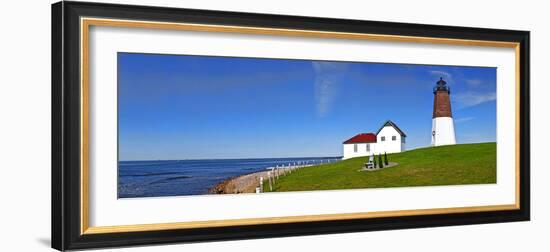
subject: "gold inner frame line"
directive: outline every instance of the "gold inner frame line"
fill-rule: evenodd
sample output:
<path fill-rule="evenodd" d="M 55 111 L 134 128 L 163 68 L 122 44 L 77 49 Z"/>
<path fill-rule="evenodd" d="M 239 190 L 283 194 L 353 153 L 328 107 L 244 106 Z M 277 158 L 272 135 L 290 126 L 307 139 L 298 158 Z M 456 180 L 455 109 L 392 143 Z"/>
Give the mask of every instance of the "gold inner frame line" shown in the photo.
<path fill-rule="evenodd" d="M 520 209 L 520 182 L 519 178 L 520 172 L 519 154 L 520 146 L 520 124 L 519 119 L 520 113 L 519 106 L 521 97 L 519 96 L 520 80 L 520 56 L 519 43 L 511 42 L 460 39 L 373 34 L 285 29 L 239 26 L 213 25 L 189 23 L 177 23 L 129 20 L 90 18 L 80 18 L 81 58 L 81 177 L 80 201 L 81 211 L 80 234 L 92 234 L 126 232 L 150 231 L 197 228 L 265 224 L 275 224 L 297 222 L 361 219 L 387 217 L 444 214 L 509 210 L 515 210 Z M 115 226 L 105 226 L 89 227 L 89 220 L 89 67 L 89 32 L 90 26 L 122 27 L 133 28 L 175 30 L 248 34 L 302 37 L 310 37 L 340 39 L 351 39 L 375 41 L 394 42 L 424 43 L 469 46 L 503 47 L 515 49 L 516 63 L 515 72 L 516 98 L 515 102 L 516 110 L 516 128 L 515 141 L 516 147 L 515 204 L 481 206 L 406 210 L 333 214 L 256 218 L 182 222 L 147 224 L 138 224 Z"/>

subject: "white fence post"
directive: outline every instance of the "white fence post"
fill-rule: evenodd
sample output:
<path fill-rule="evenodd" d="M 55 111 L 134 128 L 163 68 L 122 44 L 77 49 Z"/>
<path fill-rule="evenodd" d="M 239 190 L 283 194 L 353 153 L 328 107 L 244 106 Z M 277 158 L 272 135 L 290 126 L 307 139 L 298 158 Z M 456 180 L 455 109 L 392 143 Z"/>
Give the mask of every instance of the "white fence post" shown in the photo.
<path fill-rule="evenodd" d="M 263 193 L 263 177 L 260 177 L 260 193 Z"/>
<path fill-rule="evenodd" d="M 271 192 L 273 190 L 272 179 L 272 172 L 270 171 L 268 171 L 268 174 L 269 186 Z"/>

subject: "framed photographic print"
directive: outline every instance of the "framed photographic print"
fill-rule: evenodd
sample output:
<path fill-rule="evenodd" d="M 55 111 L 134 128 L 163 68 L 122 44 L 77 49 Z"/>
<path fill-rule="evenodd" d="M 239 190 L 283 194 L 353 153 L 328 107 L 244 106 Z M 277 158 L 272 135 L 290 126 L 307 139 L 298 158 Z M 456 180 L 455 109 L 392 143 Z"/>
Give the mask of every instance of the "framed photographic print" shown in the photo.
<path fill-rule="evenodd" d="M 52 248 L 63 250 L 160 243 L 239 239 L 517 221 L 529 221 L 529 31 L 519 31 L 258 14 L 92 3 L 62 2 L 52 5 Z"/>

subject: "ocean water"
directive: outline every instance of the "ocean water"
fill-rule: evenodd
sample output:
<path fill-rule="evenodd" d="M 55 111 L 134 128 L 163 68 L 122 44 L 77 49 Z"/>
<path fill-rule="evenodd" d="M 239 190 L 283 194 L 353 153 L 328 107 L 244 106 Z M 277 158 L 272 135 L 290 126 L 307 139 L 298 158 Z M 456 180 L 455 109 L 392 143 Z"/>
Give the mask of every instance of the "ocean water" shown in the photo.
<path fill-rule="evenodd" d="M 124 198 L 169 196 L 192 195 L 208 194 L 209 189 L 221 182 L 229 178 L 265 170 L 271 167 L 293 164 L 300 162 L 306 162 L 309 164 L 317 164 L 337 161 L 341 157 L 319 157 L 315 158 L 274 158 L 252 159 L 222 159 L 200 160 L 173 160 L 151 161 L 119 161 L 118 168 L 118 198 Z"/>

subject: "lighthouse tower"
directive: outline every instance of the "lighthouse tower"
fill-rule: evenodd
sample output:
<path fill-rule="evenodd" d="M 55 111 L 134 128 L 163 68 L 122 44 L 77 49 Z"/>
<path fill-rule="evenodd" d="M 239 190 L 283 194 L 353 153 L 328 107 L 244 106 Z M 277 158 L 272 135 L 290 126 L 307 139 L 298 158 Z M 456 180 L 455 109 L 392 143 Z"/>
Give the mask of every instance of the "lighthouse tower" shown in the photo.
<path fill-rule="evenodd" d="M 452 117 L 450 99 L 450 88 L 446 84 L 442 77 L 440 78 L 433 90 L 434 98 L 434 103 L 432 125 L 432 138 L 431 142 L 432 146 L 447 145 L 452 145 L 456 143 L 453 118 Z"/>

